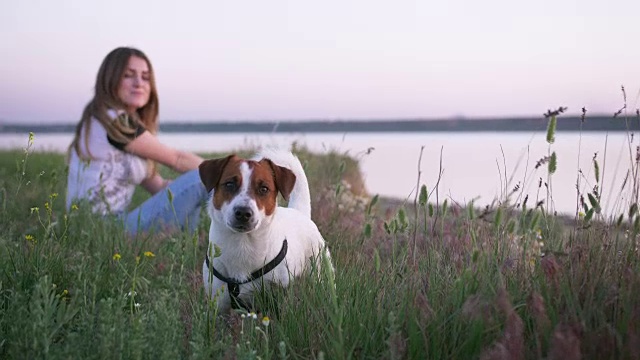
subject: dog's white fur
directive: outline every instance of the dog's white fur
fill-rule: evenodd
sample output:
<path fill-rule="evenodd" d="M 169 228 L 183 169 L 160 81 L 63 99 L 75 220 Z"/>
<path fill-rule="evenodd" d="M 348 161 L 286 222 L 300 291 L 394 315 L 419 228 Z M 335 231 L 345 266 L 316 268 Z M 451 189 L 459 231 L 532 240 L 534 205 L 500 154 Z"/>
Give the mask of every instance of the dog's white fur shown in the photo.
<path fill-rule="evenodd" d="M 292 279 L 312 267 L 313 261 L 320 270 L 323 256 L 330 261 L 330 255 L 323 238 L 316 225 L 311 219 L 310 191 L 307 178 L 299 159 L 289 151 L 277 149 L 265 149 L 251 159 L 258 161 L 264 158 L 270 159 L 274 164 L 290 169 L 296 178 L 287 207 L 277 206 L 275 211 L 269 216 L 258 209 L 256 202 L 247 191 L 248 181 L 244 181 L 236 196 L 216 210 L 210 198 L 207 208 L 211 221 L 209 236 L 209 253 L 213 255 L 215 247 L 220 250 L 220 256 L 215 258 L 210 255 L 213 267 L 224 276 L 241 281 L 247 279 L 252 272 L 262 267 L 277 256 L 282 249 L 284 238 L 288 243 L 288 251 L 284 260 L 276 267 L 261 278 L 240 286 L 240 298 L 243 302 L 251 304 L 253 299 L 252 293 L 264 285 L 268 287 L 272 282 L 287 287 Z M 227 284 L 213 275 L 205 262 L 202 269 L 205 289 L 216 300 L 220 312 L 230 309 L 231 302 Z M 256 215 L 252 222 L 253 230 L 239 232 L 233 225 L 234 209 L 238 206 L 249 207 Z M 252 175 L 249 167 L 244 161 L 240 166 L 243 179 L 247 179 Z M 215 188 L 211 193 L 212 198 Z"/>

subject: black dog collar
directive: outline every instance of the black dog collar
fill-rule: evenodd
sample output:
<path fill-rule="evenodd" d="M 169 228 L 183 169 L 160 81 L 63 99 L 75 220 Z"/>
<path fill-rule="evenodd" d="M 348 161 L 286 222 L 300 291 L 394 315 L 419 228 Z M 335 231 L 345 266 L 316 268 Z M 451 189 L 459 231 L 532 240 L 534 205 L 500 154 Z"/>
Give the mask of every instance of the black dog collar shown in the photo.
<path fill-rule="evenodd" d="M 239 298 L 240 290 L 240 285 L 248 283 L 258 279 L 268 273 L 281 263 L 287 254 L 288 246 L 287 240 L 284 239 L 282 247 L 278 255 L 263 267 L 251 273 L 247 279 L 243 281 L 239 281 L 235 279 L 224 276 L 214 267 L 211 264 L 208 254 L 205 255 L 205 261 L 208 268 L 211 269 L 215 277 L 224 282 L 228 285 L 231 301 L 231 305 L 233 309 L 243 308 L 248 311 L 251 309 Z"/>

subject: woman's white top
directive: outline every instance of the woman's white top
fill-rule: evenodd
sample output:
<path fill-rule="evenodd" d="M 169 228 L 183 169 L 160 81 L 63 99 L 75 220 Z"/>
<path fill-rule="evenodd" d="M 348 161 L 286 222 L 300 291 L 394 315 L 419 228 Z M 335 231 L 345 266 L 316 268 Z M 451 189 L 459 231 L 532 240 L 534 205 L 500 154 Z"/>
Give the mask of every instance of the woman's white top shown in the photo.
<path fill-rule="evenodd" d="M 123 213 L 131 202 L 136 185 L 140 184 L 148 175 L 148 168 L 146 160 L 130 153 L 123 151 L 124 145 L 116 143 L 108 137 L 106 129 L 98 120 L 92 118 L 88 142 L 85 142 L 85 133 L 84 129 L 80 132 L 79 147 L 85 158 L 89 158 L 84 144 L 88 144 L 92 160 L 83 160 L 73 148 L 70 152 L 68 181 L 67 186 L 66 206 L 68 210 L 73 203 L 79 200 L 88 200 L 94 213 L 104 214 Z M 135 133 L 138 135 L 145 131 L 143 127 Z"/>

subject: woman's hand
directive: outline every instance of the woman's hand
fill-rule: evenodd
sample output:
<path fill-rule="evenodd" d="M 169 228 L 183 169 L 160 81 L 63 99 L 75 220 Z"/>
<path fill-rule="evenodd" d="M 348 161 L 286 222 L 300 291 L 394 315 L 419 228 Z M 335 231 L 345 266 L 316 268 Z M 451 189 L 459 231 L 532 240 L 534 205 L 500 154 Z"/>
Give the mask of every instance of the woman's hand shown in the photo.
<path fill-rule="evenodd" d="M 181 151 L 165 145 L 160 142 L 156 136 L 147 131 L 142 134 L 125 146 L 125 150 L 131 153 L 144 158 L 150 159 L 167 166 L 176 171 L 181 173 L 198 168 L 203 159 L 199 156 L 189 152 Z"/>
<path fill-rule="evenodd" d="M 154 194 L 164 189 L 171 184 L 171 180 L 162 178 L 158 173 L 142 181 L 141 185 L 146 190 L 152 194 Z"/>

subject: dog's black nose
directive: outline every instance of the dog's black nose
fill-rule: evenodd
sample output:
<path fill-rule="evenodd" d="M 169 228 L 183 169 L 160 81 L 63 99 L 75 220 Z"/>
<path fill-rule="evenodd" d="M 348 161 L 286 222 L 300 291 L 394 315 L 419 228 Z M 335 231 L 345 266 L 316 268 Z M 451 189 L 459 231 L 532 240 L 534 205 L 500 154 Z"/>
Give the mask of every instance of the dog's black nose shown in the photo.
<path fill-rule="evenodd" d="M 242 222 L 247 222 L 251 219 L 253 215 L 253 211 L 248 207 L 236 207 L 234 215 L 235 215 L 235 219 Z"/>

